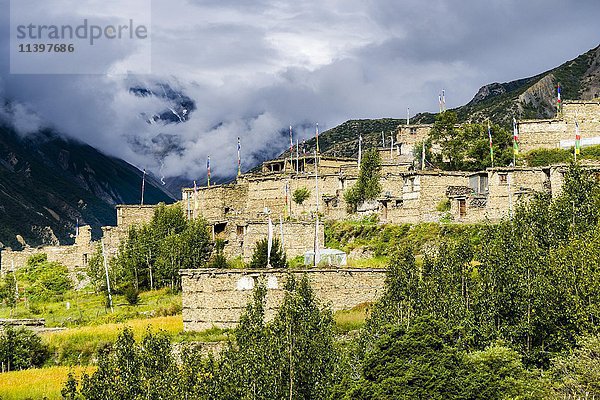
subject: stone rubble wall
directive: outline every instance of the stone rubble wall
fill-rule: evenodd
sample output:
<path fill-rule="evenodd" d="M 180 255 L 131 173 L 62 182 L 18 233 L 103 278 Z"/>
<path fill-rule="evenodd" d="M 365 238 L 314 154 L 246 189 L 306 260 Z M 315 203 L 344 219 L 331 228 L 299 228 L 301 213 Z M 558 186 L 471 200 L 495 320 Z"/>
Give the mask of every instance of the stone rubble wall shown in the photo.
<path fill-rule="evenodd" d="M 582 138 L 600 137 L 600 99 L 588 101 L 565 101 L 562 106 L 562 111 L 555 119 L 535 120 L 524 120 L 518 122 L 520 147 L 520 152 L 527 152 L 534 149 L 541 148 L 551 149 L 558 148 L 562 140 L 575 140 L 575 120 L 579 122 L 580 133 Z"/>
<path fill-rule="evenodd" d="M 77 273 L 83 271 L 86 267 L 95 250 L 95 246 L 91 240 L 91 228 L 88 226 L 83 226 L 79 228 L 79 235 L 75 239 L 75 244 L 67 246 L 44 246 L 35 248 L 27 247 L 19 251 L 15 251 L 8 249 L 2 250 L 0 260 L 0 270 L 2 274 L 11 271 L 15 271 L 25 266 L 27 261 L 31 256 L 43 253 L 47 255 L 48 261 L 61 263 L 68 267 L 72 279 L 77 283 Z"/>
<path fill-rule="evenodd" d="M 265 315 L 267 320 L 272 320 L 284 296 L 284 286 L 290 272 L 297 278 L 307 274 L 316 297 L 323 305 L 328 305 L 334 311 L 350 309 L 361 304 L 375 302 L 384 293 L 386 271 L 382 269 L 318 269 L 296 270 L 212 270 L 205 269 L 201 270 L 181 270 L 182 281 L 183 317 L 185 331 L 201 331 L 215 326 L 221 328 L 233 328 L 238 322 L 247 304 L 252 298 L 252 290 L 259 280 L 265 282 L 267 289 Z"/>
<path fill-rule="evenodd" d="M 268 225 L 267 221 L 258 221 L 230 220 L 227 224 L 225 232 L 219 237 L 227 241 L 224 251 L 226 256 L 229 258 L 241 257 L 244 262 L 250 261 L 257 242 L 268 237 Z M 280 220 L 273 220 L 273 234 L 276 239 L 281 240 L 281 226 L 283 227 L 284 249 L 288 260 L 299 256 L 303 256 L 306 252 L 314 249 L 315 233 L 315 222 L 307 222 L 285 221 L 280 225 Z M 318 232 L 320 247 L 324 248 L 324 224 L 320 223 Z"/>
<path fill-rule="evenodd" d="M 154 212 L 157 207 L 156 205 L 116 205 L 117 221 L 117 226 L 124 228 L 128 227 L 132 225 L 136 225 L 146 223 L 152 219 Z"/>

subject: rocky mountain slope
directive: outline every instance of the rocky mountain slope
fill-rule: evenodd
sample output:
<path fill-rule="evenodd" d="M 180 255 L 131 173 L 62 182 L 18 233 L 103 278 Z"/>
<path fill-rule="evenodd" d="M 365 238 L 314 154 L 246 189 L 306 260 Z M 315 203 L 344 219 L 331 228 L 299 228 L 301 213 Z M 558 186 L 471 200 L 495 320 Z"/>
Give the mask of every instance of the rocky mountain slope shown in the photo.
<path fill-rule="evenodd" d="M 600 97 L 600 46 L 599 46 L 551 70 L 535 76 L 506 83 L 493 83 L 482 87 L 470 102 L 456 110 L 460 120 L 481 121 L 489 117 L 493 121 L 509 126 L 514 116 L 521 119 L 542 118 L 550 118 L 556 114 L 556 86 L 561 83 L 561 96 L 563 100 L 577 99 L 586 100 Z"/>
<path fill-rule="evenodd" d="M 70 243 L 77 223 L 93 225 L 97 234 L 100 226 L 116 224 L 115 205 L 121 203 L 135 204 L 140 201 L 142 174 L 138 169 L 122 160 L 104 155 L 92 147 L 75 141 L 62 138 L 48 131 L 22 137 L 6 126 L 0 126 L 0 241 L 2 245 L 17 248 L 21 246 L 15 235 L 20 235 L 28 245 L 38 245 L 42 243 Z M 172 198 L 153 177 L 147 176 L 145 195 L 145 203 L 172 202 Z"/>

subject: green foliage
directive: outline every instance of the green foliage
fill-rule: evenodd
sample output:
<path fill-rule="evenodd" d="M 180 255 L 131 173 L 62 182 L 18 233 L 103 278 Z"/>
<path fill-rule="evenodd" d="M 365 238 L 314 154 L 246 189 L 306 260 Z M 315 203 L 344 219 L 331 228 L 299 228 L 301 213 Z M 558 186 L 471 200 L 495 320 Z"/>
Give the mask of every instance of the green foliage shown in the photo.
<path fill-rule="evenodd" d="M 366 331 L 368 343 L 378 336 L 387 323 L 408 327 L 414 318 L 427 315 L 465 329 L 463 336 L 464 343 L 472 348 L 481 349 L 500 339 L 509 343 L 523 356 L 527 365 L 547 366 L 551 357 L 573 346 L 577 336 L 596 333 L 600 307 L 600 296 L 593 288 L 600 284 L 600 277 L 595 264 L 600 254 L 596 250 L 600 245 L 599 211 L 600 197 L 598 184 L 592 176 L 574 165 L 566 172 L 562 195 L 553 200 L 544 195 L 539 196 L 517 211 L 514 218 L 482 230 L 480 244 L 475 245 L 469 237 L 458 237 L 453 240 L 442 240 L 437 251 L 426 253 L 421 268 L 417 267 L 409 247 L 401 249 L 390 261 L 386 291 L 368 321 Z"/>
<path fill-rule="evenodd" d="M 491 166 L 491 158 L 487 126 L 473 123 L 457 126 L 458 120 L 456 113 L 449 111 L 438 114 L 430 133 L 429 139 L 441 146 L 441 154 L 434 154 L 427 160 L 431 160 L 439 167 L 450 170 L 464 170 L 473 171 L 485 169 Z M 512 136 L 507 130 L 492 123 L 491 130 L 493 140 L 494 160 L 494 166 L 507 166 L 512 160 Z"/>
<path fill-rule="evenodd" d="M 230 346 L 219 361 L 219 369 L 215 374 L 219 379 L 220 394 L 213 398 L 300 399 L 326 399 L 335 381 L 334 374 L 337 356 L 333 340 L 334 325 L 331 312 L 327 310 L 320 310 L 306 276 L 297 281 L 293 277 L 289 276 L 282 305 L 271 323 L 264 323 L 264 311 L 266 290 L 263 283 L 259 284 L 255 290 L 253 303 L 249 304 L 235 332 L 235 345 Z"/>
<path fill-rule="evenodd" d="M 12 308 L 16 306 L 18 294 L 17 293 L 17 284 L 16 277 L 14 272 L 7 272 L 4 277 L 3 282 L 0 286 L 0 302 L 4 302 L 7 306 Z"/>
<path fill-rule="evenodd" d="M 264 317 L 266 287 L 260 281 L 253 294 L 253 301 L 249 303 L 231 342 L 225 350 L 216 358 L 211 355 L 203 358 L 197 345 L 183 347 L 181 352 L 182 364 L 176 364 L 168 337 L 163 333 L 153 333 L 148 331 L 139 344 L 135 341 L 131 329 L 126 328 L 118 337 L 115 343 L 104 347 L 98 354 L 97 370 L 92 375 L 84 375 L 80 385 L 72 375 L 66 382 L 62 392 L 66 398 L 103 399 L 179 399 L 183 398 L 206 399 L 326 399 L 337 379 L 334 375 L 338 358 L 333 336 L 334 322 L 330 310 L 320 310 L 306 276 L 297 282 L 291 275 L 286 283 L 283 303 L 272 322 L 265 324 Z"/>
<path fill-rule="evenodd" d="M 471 242 L 475 244 L 479 243 L 481 232 L 485 229 L 485 225 L 447 224 L 426 223 L 397 225 L 391 224 L 380 224 L 364 221 L 346 221 L 326 222 L 325 227 L 325 243 L 328 248 L 336 248 L 348 252 L 358 247 L 363 247 L 367 250 L 372 251 L 375 257 L 392 256 L 398 248 L 408 245 L 414 248 L 417 253 L 421 253 L 424 249 L 435 245 L 444 239 L 455 239 L 463 236 L 468 237 Z"/>
<path fill-rule="evenodd" d="M 426 398 L 431 399 L 494 399 L 516 398 L 539 399 L 544 398 L 540 385 L 531 378 L 535 376 L 524 368 L 517 353 L 505 347 L 495 346 L 485 350 L 470 353 L 464 350 L 460 329 L 451 329 L 443 322 L 429 316 L 421 316 L 408 325 L 394 325 L 378 340 L 363 362 L 361 378 L 346 394 L 346 398 L 357 399 L 379 399 L 383 398 L 406 399 Z"/>
<path fill-rule="evenodd" d="M 59 297 L 72 288 L 72 284 L 67 267 L 57 262 L 51 262 L 47 261 L 47 255 L 43 253 L 30 256 L 24 267 L 17 272 L 17 277 L 19 281 L 25 283 L 28 296 L 34 300 L 48 300 L 52 298 Z"/>
<path fill-rule="evenodd" d="M 184 388 L 180 387 L 180 370 L 173 356 L 169 339 L 163 332 L 155 333 L 148 330 L 139 344 L 135 342 L 131 329 L 125 328 L 119 335 L 114 344 L 101 350 L 98 355 L 98 366 L 96 371 L 90 375 L 84 374 L 81 381 L 79 392 L 84 399 L 111 399 L 115 398 L 130 399 L 179 399 Z M 73 397 L 78 385 L 74 378 L 70 378 L 63 389 L 63 393 Z"/>
<path fill-rule="evenodd" d="M 0 335 L 0 363 L 2 366 L 2 371 L 11 371 L 42 366 L 49 357 L 49 353 L 48 346 L 42 343 L 41 338 L 31 331 L 23 328 L 16 329 L 5 327 Z"/>
<path fill-rule="evenodd" d="M 573 149 L 536 149 L 530 151 L 524 156 L 528 166 L 535 167 L 547 166 L 555 164 L 564 164 L 573 162 Z M 581 153 L 578 157 L 578 160 L 600 160 L 600 145 L 593 146 L 585 147 L 581 149 Z"/>
<path fill-rule="evenodd" d="M 447 198 L 438 203 L 436 207 L 436 210 L 440 212 L 445 212 L 450 211 L 451 207 L 451 203 L 449 198 L 448 200 Z"/>
<path fill-rule="evenodd" d="M 554 392 L 556 398 L 567 398 L 571 399 L 580 398 L 593 398 L 600 395 L 600 337 L 597 335 L 582 338 L 578 346 L 573 353 L 556 358 L 553 363 L 550 373 L 554 382 Z"/>
<path fill-rule="evenodd" d="M 134 306 L 138 304 L 140 300 L 139 291 L 139 290 L 132 286 L 129 286 L 124 289 L 124 295 L 129 305 L 133 305 Z"/>
<path fill-rule="evenodd" d="M 310 192 L 306 187 L 302 187 L 295 190 L 292 195 L 292 198 L 296 204 L 301 205 L 304 201 L 308 199 L 310 195 Z"/>
<path fill-rule="evenodd" d="M 566 149 L 535 149 L 527 153 L 524 157 L 528 166 L 533 167 L 547 166 L 561 163 L 570 162 L 573 158 L 573 152 Z"/>
<path fill-rule="evenodd" d="M 225 242 L 221 239 L 216 239 L 214 248 L 215 248 L 213 257 L 209 263 L 208 267 L 213 268 L 227 268 L 228 264 L 227 260 L 224 254 L 224 250 Z"/>
<path fill-rule="evenodd" d="M 160 205 L 156 210 L 150 223 L 139 226 L 133 226 L 129 229 L 127 239 L 121 243 L 116 258 L 111 261 L 111 284 L 116 287 L 127 287 L 133 285 L 137 290 L 169 287 L 176 289 L 180 287 L 179 270 L 183 268 L 200 268 L 207 265 L 212 249 L 207 227 L 205 221 L 199 219 L 187 221 L 181 207 Z M 103 285 L 98 273 L 98 263 L 94 263 L 92 274 L 97 285 Z"/>
<path fill-rule="evenodd" d="M 365 201 L 374 200 L 380 195 L 382 188 L 380 183 L 381 173 L 381 159 L 379 153 L 374 149 L 365 152 L 362 158 L 360 168 L 359 175 L 356 183 L 344 193 L 344 198 L 351 212 L 355 212 L 358 206 Z"/>
<path fill-rule="evenodd" d="M 91 285 L 92 285 L 97 293 L 106 289 L 106 281 L 104 265 L 104 259 L 102 254 L 102 250 L 99 244 L 90 258 L 86 272 L 90 280 Z"/>
<path fill-rule="evenodd" d="M 267 238 L 260 240 L 256 243 L 252 258 L 249 264 L 249 268 L 266 268 L 268 263 L 268 241 Z M 287 266 L 286 255 L 281 246 L 278 238 L 274 237 L 272 241 L 272 245 L 270 257 L 270 267 L 275 268 L 286 268 Z"/>

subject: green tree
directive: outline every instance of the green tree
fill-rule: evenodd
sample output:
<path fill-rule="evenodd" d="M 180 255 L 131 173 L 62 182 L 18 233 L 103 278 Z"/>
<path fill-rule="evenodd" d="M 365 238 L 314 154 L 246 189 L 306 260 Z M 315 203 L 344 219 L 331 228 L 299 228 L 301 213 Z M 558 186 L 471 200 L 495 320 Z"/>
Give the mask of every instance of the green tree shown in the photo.
<path fill-rule="evenodd" d="M 306 187 L 302 187 L 295 190 L 292 195 L 292 198 L 296 204 L 301 205 L 304 201 L 308 199 L 310 195 L 310 192 Z"/>
<path fill-rule="evenodd" d="M 24 282 L 27 287 L 27 291 L 30 297 L 34 300 L 46 300 L 55 297 L 59 297 L 72 288 L 73 284 L 69 276 L 68 268 L 63 264 L 56 262 L 48 262 L 46 253 L 41 253 L 29 257 L 24 268 L 17 271 L 17 276 L 20 282 Z"/>
<path fill-rule="evenodd" d="M 134 339 L 133 334 L 130 328 L 125 328 L 119 335 L 113 345 L 106 347 L 99 352 L 98 357 L 97 369 L 91 375 L 83 374 L 79 392 L 84 399 L 112 399 L 117 398 L 133 400 L 140 399 L 178 399 L 190 394 L 191 389 L 183 387 L 180 383 L 179 375 L 180 371 L 173 355 L 170 341 L 164 332 L 153 333 L 149 329 L 138 344 Z M 74 397 L 78 383 L 74 378 L 70 378 L 65 385 L 62 393 Z"/>
<path fill-rule="evenodd" d="M 429 317 L 419 317 L 408 328 L 396 325 L 376 342 L 375 347 L 366 357 L 362 366 L 362 377 L 346 396 L 351 399 L 445 399 L 460 398 L 465 376 L 464 355 L 458 350 L 453 332 L 440 321 Z"/>
<path fill-rule="evenodd" d="M 344 198 L 349 207 L 349 212 L 355 212 L 357 208 L 361 203 L 375 199 L 380 195 L 382 188 L 380 183 L 381 173 L 381 158 L 378 152 L 374 149 L 365 152 L 362 158 L 360 168 L 359 175 L 356 183 L 344 193 Z"/>
<path fill-rule="evenodd" d="M 552 367 L 550 373 L 553 383 L 553 387 L 554 397 L 558 399 L 594 398 L 596 396 L 600 396 L 600 338 L 598 335 L 581 337 L 579 345 L 571 354 L 560 356 L 553 360 Z"/>
<path fill-rule="evenodd" d="M 162 205 L 156 210 L 151 222 L 138 226 L 134 226 L 129 229 L 127 239 L 120 244 L 119 250 L 114 262 L 114 269 L 111 273 L 114 277 L 116 287 L 122 291 L 133 286 L 135 290 L 151 289 L 169 286 L 175 289 L 180 288 L 179 268 L 201 268 L 206 266 L 210 257 L 213 248 L 205 221 L 201 219 L 187 220 L 180 206 L 166 206 Z"/>
<path fill-rule="evenodd" d="M 36 367 L 40 367 L 48 360 L 50 353 L 47 345 L 43 343 L 40 337 L 31 331 L 24 328 L 16 329 L 6 326 L 0 334 L 0 362 L 3 371 L 12 371 Z"/>
<path fill-rule="evenodd" d="M 215 398 L 247 399 L 323 399 L 328 397 L 335 382 L 334 373 L 338 358 L 337 350 L 334 345 L 334 324 L 331 310 L 320 310 L 306 276 L 297 281 L 291 274 L 286 284 L 283 302 L 272 323 L 265 323 L 264 316 L 266 289 L 262 281 L 255 288 L 252 302 L 247 307 L 235 332 L 235 340 L 225 352 L 220 362 L 219 370 L 221 394 Z"/>
<path fill-rule="evenodd" d="M 442 153 L 433 155 L 427 160 L 433 160 L 436 164 L 444 169 L 453 170 L 481 170 L 491 166 L 491 158 L 487 125 L 472 123 L 458 126 L 456 114 L 452 111 L 446 111 L 436 116 L 436 120 L 430 132 L 429 140 L 439 145 Z M 495 166 L 507 166 L 512 160 L 512 136 L 507 130 L 493 123 L 490 127 L 493 145 Z"/>
<path fill-rule="evenodd" d="M 212 258 L 208 266 L 211 268 L 227 268 L 228 264 L 227 265 L 227 260 L 224 254 L 224 250 L 225 242 L 221 239 L 217 239 L 215 242 L 215 250 Z"/>
<path fill-rule="evenodd" d="M 0 287 L 0 301 L 4 301 L 7 306 L 13 308 L 15 307 L 18 299 L 17 287 L 16 274 L 13 272 L 7 272 L 4 277 L 2 285 Z"/>
<path fill-rule="evenodd" d="M 268 242 L 267 238 L 257 241 L 249 266 L 251 268 L 263 268 L 267 267 L 268 251 Z M 273 268 L 286 268 L 287 266 L 286 255 L 282 248 L 278 239 L 273 237 L 270 259 L 270 266 Z"/>

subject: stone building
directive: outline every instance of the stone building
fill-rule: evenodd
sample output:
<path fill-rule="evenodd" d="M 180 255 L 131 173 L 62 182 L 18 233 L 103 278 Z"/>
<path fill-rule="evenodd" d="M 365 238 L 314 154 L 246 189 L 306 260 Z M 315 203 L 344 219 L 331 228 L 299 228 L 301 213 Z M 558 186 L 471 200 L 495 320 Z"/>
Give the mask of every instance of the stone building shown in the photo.
<path fill-rule="evenodd" d="M 88 226 L 83 226 L 79 228 L 74 245 L 64 246 L 44 246 L 35 248 L 27 247 L 20 251 L 14 251 L 10 249 L 3 249 L 0 254 L 0 270 L 4 273 L 7 271 L 14 271 L 23 266 L 29 257 L 36 254 L 43 253 L 47 254 L 48 261 L 60 262 L 66 265 L 72 273 L 87 267 L 90 258 L 95 251 L 95 247 L 92 241 L 91 228 Z"/>
<path fill-rule="evenodd" d="M 154 213 L 155 205 L 140 206 L 136 205 L 116 205 L 117 226 L 111 227 L 102 227 L 102 238 L 96 241 L 92 241 L 92 231 L 90 226 L 80 226 L 73 245 L 54 246 L 26 247 L 22 250 L 16 251 L 9 248 L 0 250 L 0 272 L 13 271 L 25 265 L 28 258 L 33 255 L 43 253 L 47 255 L 48 261 L 59 262 L 67 266 L 74 281 L 78 282 L 78 272 L 84 271 L 87 267 L 90 259 L 100 245 L 104 242 L 106 252 L 110 255 L 115 255 L 121 240 L 126 237 L 129 226 L 149 221 Z"/>
<path fill-rule="evenodd" d="M 563 102 L 561 112 L 554 118 L 550 119 L 528 120 L 518 121 L 520 149 L 523 153 L 534 149 L 541 148 L 551 149 L 554 148 L 570 148 L 574 146 L 575 142 L 575 122 L 577 119 L 581 136 L 581 143 L 582 147 L 600 144 L 600 99 L 593 100 L 572 100 Z"/>
<path fill-rule="evenodd" d="M 245 263 L 250 261 L 257 242 L 268 237 L 268 220 L 251 220 L 231 218 L 220 221 L 208 221 L 211 225 L 214 239 L 221 239 L 225 241 L 224 254 L 229 258 L 240 257 Z M 324 247 L 324 227 L 322 221 L 318 226 L 318 231 L 315 223 L 306 221 L 291 221 L 282 219 L 273 221 L 273 236 L 279 240 L 282 244 L 288 259 L 303 255 L 314 248 L 315 237 L 317 234 L 320 247 Z"/>

